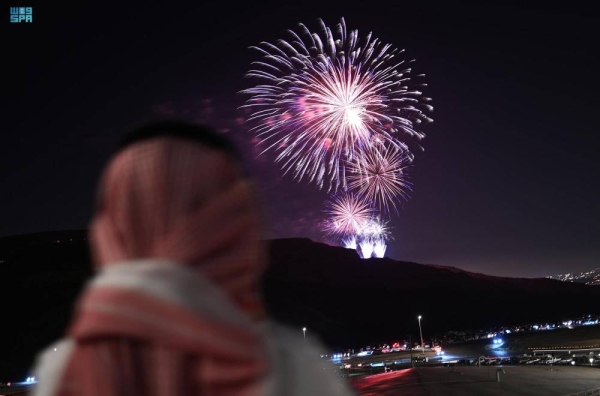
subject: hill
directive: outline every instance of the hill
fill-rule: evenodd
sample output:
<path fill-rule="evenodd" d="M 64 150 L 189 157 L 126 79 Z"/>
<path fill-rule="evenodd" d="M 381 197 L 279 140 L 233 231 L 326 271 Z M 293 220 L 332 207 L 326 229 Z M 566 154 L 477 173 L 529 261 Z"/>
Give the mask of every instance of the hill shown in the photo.
<path fill-rule="evenodd" d="M 599 287 L 546 279 L 502 278 L 467 272 L 456 268 L 397 261 L 385 258 L 361 260 L 354 251 L 318 243 L 305 239 L 273 240 L 270 247 L 271 265 L 264 278 L 264 292 L 268 309 L 276 319 L 317 334 L 332 347 L 363 345 L 418 334 L 417 315 L 423 315 L 423 330 L 426 335 L 453 329 L 466 329 L 561 318 L 596 311 L 600 293 Z M 0 259 L 2 281 L 1 294 L 4 336 L 0 341 L 0 381 L 24 378 L 35 352 L 61 336 L 71 312 L 73 301 L 92 272 L 90 264 L 88 242 L 84 231 L 66 231 L 0 238 Z"/>
<path fill-rule="evenodd" d="M 468 330 L 490 326 L 509 325 L 559 319 L 596 312 L 600 288 L 542 278 L 538 279 L 506 278 L 468 272 L 456 268 L 396 261 L 389 258 L 362 260 L 352 250 L 316 243 L 306 239 L 275 240 L 271 248 L 272 265 L 266 277 L 265 286 L 269 307 L 276 317 L 300 327 L 305 326 L 319 332 L 329 344 L 343 346 L 388 341 L 411 334 L 415 337 L 418 333 L 417 315 L 422 315 L 423 332 L 431 334 L 452 330 Z"/>

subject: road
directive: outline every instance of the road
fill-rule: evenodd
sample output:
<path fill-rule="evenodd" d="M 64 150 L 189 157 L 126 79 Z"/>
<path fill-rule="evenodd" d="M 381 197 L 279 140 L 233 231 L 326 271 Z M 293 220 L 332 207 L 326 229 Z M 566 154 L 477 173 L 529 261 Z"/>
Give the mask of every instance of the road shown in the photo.
<path fill-rule="evenodd" d="M 448 367 L 407 369 L 399 371 L 353 379 L 352 384 L 362 396 L 373 395 L 386 396 L 399 395 L 408 396 L 443 395 L 447 396 L 458 395 L 532 395 L 551 395 L 562 396 L 597 388 L 600 394 L 600 370 L 596 368 L 578 367 L 520 366 L 503 367 L 488 366 L 484 367 Z M 496 381 L 499 374 L 500 382 Z"/>
<path fill-rule="evenodd" d="M 14 384 L 10 386 L 6 386 L 0 387 L 0 396 L 8 395 L 17 396 L 25 395 L 30 391 L 31 391 L 33 385 L 31 384 L 17 383 L 19 384 Z"/>

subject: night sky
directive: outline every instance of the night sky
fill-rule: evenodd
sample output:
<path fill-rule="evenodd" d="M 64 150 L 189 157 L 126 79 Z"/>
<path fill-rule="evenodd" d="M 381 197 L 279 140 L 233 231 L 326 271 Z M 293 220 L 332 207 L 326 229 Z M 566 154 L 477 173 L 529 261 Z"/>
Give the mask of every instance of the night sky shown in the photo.
<path fill-rule="evenodd" d="M 410 172 L 415 191 L 391 223 L 395 240 L 388 245 L 388 255 L 396 259 L 453 266 L 494 275 L 531 277 L 600 268 L 600 177 L 598 107 L 600 58 L 597 53 L 599 18 L 590 7 L 572 1 L 560 4 L 509 2 L 374 2 L 260 3 L 247 2 L 241 7 L 227 1 L 147 3 L 142 6 L 30 3 L 6 4 L 2 27 L 3 75 L 2 83 L 3 107 L 0 161 L 0 236 L 86 227 L 92 214 L 93 196 L 99 174 L 117 139 L 132 126 L 161 117 L 176 117 L 207 123 L 230 135 L 244 149 L 250 168 L 261 186 L 269 237 L 307 237 L 322 241 L 318 227 L 327 193 L 282 176 L 269 154 L 257 160 L 239 107 L 245 98 L 237 92 L 253 84 L 242 77 L 257 54 L 247 48 L 262 41 L 274 42 L 302 21 L 314 30 L 319 16 L 331 27 L 343 16 L 349 29 L 358 29 L 406 50 L 407 57 L 417 59 L 413 70 L 427 74 L 427 95 L 433 98 L 435 122 L 423 129 L 427 136 Z M 33 24 L 9 24 L 9 6 L 33 6 Z"/>

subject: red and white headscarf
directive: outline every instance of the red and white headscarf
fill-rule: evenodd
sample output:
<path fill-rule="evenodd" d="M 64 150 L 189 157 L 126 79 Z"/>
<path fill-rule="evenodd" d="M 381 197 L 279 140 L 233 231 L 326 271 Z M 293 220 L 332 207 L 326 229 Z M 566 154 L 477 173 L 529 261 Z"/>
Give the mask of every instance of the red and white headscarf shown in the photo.
<path fill-rule="evenodd" d="M 265 248 L 261 240 L 258 208 L 250 184 L 243 178 L 235 160 L 228 154 L 182 138 L 156 137 L 129 145 L 114 157 L 102 175 L 98 207 L 91 228 L 93 261 L 100 274 L 116 267 L 132 268 L 143 267 L 150 259 L 167 269 L 167 275 L 156 277 L 158 283 L 177 288 L 179 284 L 198 285 L 196 296 L 210 295 L 240 313 L 233 321 L 209 313 L 142 290 L 107 281 L 92 283 L 80 297 L 69 334 L 75 341 L 75 347 L 57 388 L 57 395 L 115 396 L 120 395 L 251 395 L 259 393 L 261 380 L 267 372 L 263 341 L 253 325 L 262 318 L 263 310 L 259 295 L 259 283 L 266 261 Z M 190 276 L 181 276 L 181 271 L 199 276 L 197 282 Z M 207 292 L 213 285 L 221 294 Z M 168 266 L 185 267 L 173 270 L 170 276 Z"/>

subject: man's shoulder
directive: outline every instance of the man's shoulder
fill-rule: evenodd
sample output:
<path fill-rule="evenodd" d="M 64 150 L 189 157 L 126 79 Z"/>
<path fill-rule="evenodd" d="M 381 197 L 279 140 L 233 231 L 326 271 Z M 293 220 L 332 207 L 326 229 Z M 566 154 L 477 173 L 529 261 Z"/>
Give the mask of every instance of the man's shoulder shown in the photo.
<path fill-rule="evenodd" d="M 68 337 L 57 341 L 46 348 L 37 355 L 34 367 L 33 372 L 39 384 L 35 389 L 33 396 L 44 396 L 54 394 L 54 389 L 66 366 L 72 353 L 74 346 L 74 341 Z"/>
<path fill-rule="evenodd" d="M 327 354 L 326 348 L 318 336 L 315 336 L 311 334 L 304 334 L 302 328 L 298 329 L 278 323 L 272 322 L 268 323 L 269 329 L 269 333 L 276 338 L 279 343 L 288 348 L 294 349 L 300 355 L 305 355 L 312 356 L 315 358 L 320 358 L 320 355 Z"/>
<path fill-rule="evenodd" d="M 355 394 L 345 380 L 336 375 L 336 366 L 324 356 L 329 354 L 325 346 L 318 337 L 307 332 L 305 337 L 302 328 L 297 329 L 292 327 L 275 323 L 269 323 L 269 330 L 271 343 L 276 345 L 275 357 L 277 376 L 284 384 L 284 388 L 293 387 L 294 391 L 280 394 L 311 395 L 326 395 L 330 396 Z"/>

